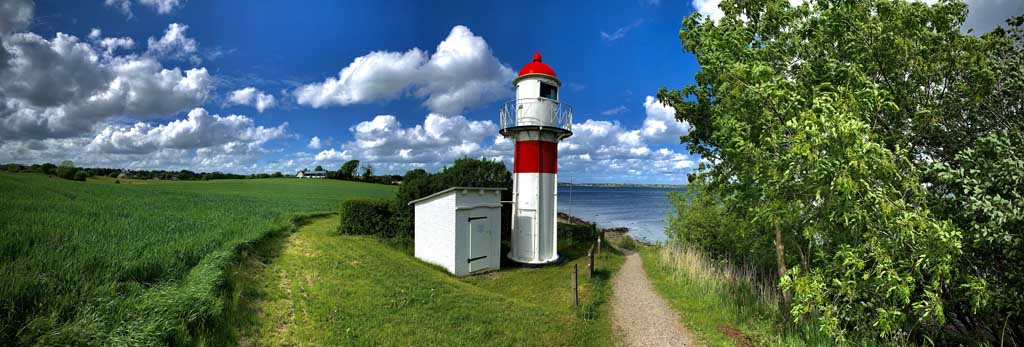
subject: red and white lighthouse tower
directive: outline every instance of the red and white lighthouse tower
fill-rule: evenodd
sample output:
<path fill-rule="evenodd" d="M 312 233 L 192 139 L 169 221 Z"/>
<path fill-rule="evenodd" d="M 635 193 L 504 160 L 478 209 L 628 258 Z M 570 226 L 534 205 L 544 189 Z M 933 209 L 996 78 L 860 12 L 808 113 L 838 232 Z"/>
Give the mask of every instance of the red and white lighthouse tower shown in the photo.
<path fill-rule="evenodd" d="M 533 61 L 525 65 L 513 81 L 516 89 L 516 99 L 503 105 L 500 110 L 500 132 L 504 137 L 513 139 L 515 147 L 513 170 L 514 175 L 511 250 L 507 257 L 517 262 L 531 264 L 543 264 L 558 261 L 557 246 L 557 154 L 558 142 L 572 135 L 572 108 L 559 100 L 560 81 L 551 67 L 542 62 L 540 54 L 535 52 Z"/>

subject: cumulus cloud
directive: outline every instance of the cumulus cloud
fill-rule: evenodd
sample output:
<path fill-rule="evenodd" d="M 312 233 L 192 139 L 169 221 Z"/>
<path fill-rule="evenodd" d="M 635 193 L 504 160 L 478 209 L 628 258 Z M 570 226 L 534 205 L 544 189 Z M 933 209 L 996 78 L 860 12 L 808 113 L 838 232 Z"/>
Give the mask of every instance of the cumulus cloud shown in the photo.
<path fill-rule="evenodd" d="M 248 88 L 239 89 L 232 92 L 229 97 L 228 102 L 234 104 L 252 106 L 256 108 L 261 113 L 266 109 L 272 108 L 276 105 L 276 101 L 274 95 L 266 94 L 252 87 L 246 87 Z"/>
<path fill-rule="evenodd" d="M 69 159 L 82 166 L 118 167 L 137 169 L 185 169 L 201 171 L 254 172 L 263 168 L 257 165 L 272 151 L 264 147 L 267 142 L 287 137 L 287 122 L 274 127 L 257 126 L 252 118 L 242 115 L 221 116 L 209 114 L 205 109 L 197 108 L 189 112 L 186 118 L 158 124 L 140 122 L 130 125 L 108 124 L 94 135 L 65 138 L 10 140 L 0 142 L 0 162 L 56 162 Z"/>
<path fill-rule="evenodd" d="M 403 127 L 396 117 L 389 115 L 379 115 L 370 120 L 361 122 L 350 128 L 352 140 L 343 144 L 337 149 L 331 148 L 323 150 L 315 156 L 316 162 L 339 166 L 341 161 L 356 159 L 370 163 L 383 172 L 399 172 L 416 167 L 436 168 L 463 156 L 478 157 L 483 156 L 490 157 L 495 154 L 487 146 L 497 134 L 497 126 L 491 121 L 474 121 L 461 116 L 449 117 L 431 113 L 424 119 L 423 123 L 410 127 Z"/>
<path fill-rule="evenodd" d="M 135 0 L 134 2 L 156 10 L 160 14 L 168 14 L 177 8 L 183 6 L 185 0 Z M 118 8 L 117 9 L 131 19 L 134 15 L 132 9 L 133 0 L 105 0 L 104 2 L 106 6 Z"/>
<path fill-rule="evenodd" d="M 313 136 L 307 145 L 307 148 L 314 149 L 318 149 L 322 148 L 322 144 L 320 138 L 317 136 Z"/>
<path fill-rule="evenodd" d="M 203 108 L 195 108 L 189 112 L 186 118 L 155 126 L 140 121 L 129 127 L 125 127 L 110 125 L 99 131 L 87 147 L 89 151 L 106 153 L 137 154 L 149 153 L 162 149 L 199 149 L 225 145 L 232 148 L 240 146 L 254 147 L 286 135 L 287 122 L 271 129 L 255 125 L 252 119 L 243 115 L 231 115 L 227 116 L 211 115 Z"/>
<path fill-rule="evenodd" d="M 455 26 L 429 57 L 425 51 L 415 48 L 402 52 L 376 51 L 357 58 L 339 72 L 338 77 L 330 77 L 322 82 L 304 85 L 293 91 L 298 103 L 318 108 L 333 105 L 348 105 L 390 100 L 409 92 L 417 97 L 425 99 L 423 103 L 431 111 L 450 115 L 457 114 L 469 107 L 511 96 L 510 82 L 514 75 L 512 69 L 497 59 L 483 38 L 475 35 L 465 26 Z"/>
<path fill-rule="evenodd" d="M 675 117 L 675 110 L 661 103 L 654 96 L 647 96 L 643 105 L 645 109 L 646 115 L 641 132 L 644 137 L 655 143 L 680 143 L 680 136 L 688 134 L 690 127 L 688 123 L 684 122 L 679 122 Z"/>
<path fill-rule="evenodd" d="M 195 39 L 187 37 L 185 33 L 189 26 L 178 23 L 171 23 L 165 31 L 163 36 L 158 39 L 151 37 L 148 38 L 148 54 L 158 57 L 164 57 L 181 60 L 188 60 L 196 64 L 203 62 L 197 53 L 198 49 L 198 44 Z"/>
<path fill-rule="evenodd" d="M 119 56 L 99 53 L 96 47 L 71 35 L 60 33 L 48 40 L 33 33 L 17 33 L 4 38 L 0 54 L 0 138 L 9 139 L 73 137 L 92 131 L 95 125 L 116 117 L 147 119 L 169 115 L 200 104 L 205 101 L 211 86 L 211 78 L 205 68 L 196 68 L 187 70 L 167 69 L 152 57 L 131 55 Z M 120 47 L 125 43 L 109 43 L 107 47 Z"/>
<path fill-rule="evenodd" d="M 0 35 L 4 35 L 10 33 L 19 31 L 28 27 L 31 22 L 33 16 L 34 6 L 31 0 L 5 0 L 0 3 Z"/>

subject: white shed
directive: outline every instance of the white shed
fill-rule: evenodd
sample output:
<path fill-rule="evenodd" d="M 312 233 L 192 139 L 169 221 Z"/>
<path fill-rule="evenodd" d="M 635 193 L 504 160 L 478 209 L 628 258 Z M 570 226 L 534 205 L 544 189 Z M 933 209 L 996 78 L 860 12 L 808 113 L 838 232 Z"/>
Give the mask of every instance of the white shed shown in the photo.
<path fill-rule="evenodd" d="M 483 188 L 453 187 L 409 203 L 415 207 L 415 256 L 424 261 L 441 266 L 456 276 L 459 276 L 500 269 L 501 195 L 502 188 Z"/>

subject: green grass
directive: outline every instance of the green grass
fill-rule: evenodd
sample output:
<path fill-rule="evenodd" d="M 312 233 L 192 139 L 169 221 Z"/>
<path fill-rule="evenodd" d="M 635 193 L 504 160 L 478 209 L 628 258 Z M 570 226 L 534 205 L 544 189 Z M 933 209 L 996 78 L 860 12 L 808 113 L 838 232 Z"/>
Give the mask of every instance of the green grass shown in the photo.
<path fill-rule="evenodd" d="M 411 345 L 434 346 L 529 346 L 612 345 L 613 339 L 604 302 L 609 294 L 608 276 L 621 265 L 623 258 L 606 248 L 600 255 L 596 280 L 590 281 L 586 276 L 585 244 L 561 244 L 560 254 L 566 261 L 559 265 L 536 268 L 515 268 L 464 278 L 451 277 L 443 269 L 418 261 L 407 253 L 373 237 L 337 234 L 337 218 L 318 218 L 296 233 L 264 243 L 233 272 L 240 284 L 234 297 L 236 330 L 233 337 L 243 345 Z M 581 300 L 584 308 L 578 313 L 570 307 L 570 270 L 573 264 L 580 265 Z"/>
<path fill-rule="evenodd" d="M 217 336 L 224 324 L 222 316 L 232 284 L 224 271 L 238 259 L 237 255 L 265 238 L 287 234 L 297 220 L 316 212 L 333 212 L 345 198 L 360 196 L 392 197 L 396 187 L 329 180 L 276 179 L 199 181 L 125 181 L 120 184 L 106 178 L 77 182 L 33 174 L 0 173 L 0 345 L 117 345 L 204 344 L 206 336 Z"/>
<path fill-rule="evenodd" d="M 640 254 L 644 262 L 644 267 L 657 291 L 667 300 L 680 315 L 683 322 L 708 346 L 737 346 L 743 341 L 751 345 L 766 346 L 831 346 L 835 343 L 811 326 L 785 324 L 779 310 L 777 295 L 771 287 L 769 279 L 762 278 L 747 270 L 711 260 L 696 250 L 674 245 L 657 247 L 640 247 Z"/>

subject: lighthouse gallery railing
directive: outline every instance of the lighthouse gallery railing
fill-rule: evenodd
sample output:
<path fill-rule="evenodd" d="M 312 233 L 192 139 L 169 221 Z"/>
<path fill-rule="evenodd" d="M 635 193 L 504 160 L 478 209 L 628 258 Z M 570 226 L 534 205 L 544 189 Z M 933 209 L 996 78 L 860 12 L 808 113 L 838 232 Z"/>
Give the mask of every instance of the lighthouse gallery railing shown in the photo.
<path fill-rule="evenodd" d="M 499 110 L 500 120 L 500 128 L 505 129 L 519 126 L 540 125 L 556 127 L 571 131 L 572 123 L 572 109 L 571 105 L 544 98 L 526 98 L 507 102 L 501 105 Z"/>

